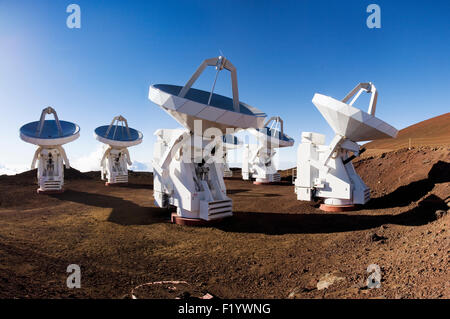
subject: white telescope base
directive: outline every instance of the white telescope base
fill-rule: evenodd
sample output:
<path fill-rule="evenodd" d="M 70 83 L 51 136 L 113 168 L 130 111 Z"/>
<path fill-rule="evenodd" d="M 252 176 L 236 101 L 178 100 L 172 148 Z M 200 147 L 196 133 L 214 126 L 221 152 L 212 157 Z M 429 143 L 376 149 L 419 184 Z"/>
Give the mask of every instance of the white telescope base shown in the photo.
<path fill-rule="evenodd" d="M 278 173 L 269 174 L 265 174 L 265 177 L 262 178 L 258 176 L 253 175 L 251 176 L 255 178 L 254 184 L 264 184 L 279 183 L 281 180 L 281 175 L 277 172 Z"/>
<path fill-rule="evenodd" d="M 320 209 L 327 212 L 336 212 L 351 211 L 356 210 L 359 205 L 353 204 L 354 203 L 350 200 L 345 200 L 333 198 L 325 198 L 324 203 L 320 205 Z"/>
<path fill-rule="evenodd" d="M 267 149 L 263 146 L 254 144 L 245 144 L 244 147 L 243 153 L 242 176 L 243 180 L 255 179 L 254 184 L 264 184 L 277 183 L 281 181 L 281 177 L 274 166 L 272 161 L 276 151 Z"/>
<path fill-rule="evenodd" d="M 223 177 L 225 178 L 229 178 L 233 177 L 233 172 L 229 167 L 227 164 L 222 164 L 224 165 L 223 172 Z"/>
<path fill-rule="evenodd" d="M 64 185 L 64 172 L 63 157 L 62 152 L 64 152 L 63 149 L 61 153 L 62 146 L 60 146 L 53 148 L 48 148 L 40 147 L 36 152 L 34 160 L 33 158 L 32 170 L 35 166 L 36 160 L 38 161 L 37 176 L 39 188 L 37 189 L 37 193 L 42 193 L 46 194 L 55 193 L 60 193 L 64 191 L 63 187 Z"/>
<path fill-rule="evenodd" d="M 398 131 L 393 127 L 375 117 L 378 92 L 372 82 L 367 83 L 360 83 L 340 101 L 321 94 L 315 94 L 312 101 L 336 134 L 329 146 L 325 146 L 325 135 L 309 132 L 303 132 L 297 155 L 297 178 L 295 182 L 295 189 L 298 200 L 311 200 L 316 197 L 324 198 L 325 202 L 321 205 L 321 209 L 328 211 L 337 211 L 348 210 L 358 205 L 364 205 L 370 198 L 370 190 L 357 174 L 351 161 L 362 153 L 365 149 L 361 149 L 357 142 L 396 137 Z M 370 103 L 367 113 L 352 106 L 363 92 L 371 93 Z"/>
<path fill-rule="evenodd" d="M 97 127 L 94 132 L 94 135 L 97 140 L 105 144 L 104 149 L 105 151 L 100 163 L 101 169 L 101 180 L 108 180 L 105 183 L 106 186 L 119 185 L 123 185 L 128 183 L 128 168 L 127 164 L 131 166 L 132 162 L 127 148 L 133 146 L 140 144 L 143 139 L 143 135 L 141 132 L 129 127 L 126 119 L 121 115 L 114 117 L 110 125 Z"/>
<path fill-rule="evenodd" d="M 153 161 L 154 187 L 153 196 L 157 207 L 168 208 L 172 206 L 177 207 L 177 213 L 171 220 L 184 225 L 186 221 L 212 221 L 232 216 L 232 200 L 226 196 L 226 190 L 223 178 L 223 163 L 194 163 L 190 156 L 194 151 L 202 153 L 202 149 L 191 148 L 194 138 L 188 131 L 180 129 L 160 129 L 154 133 L 158 138 L 155 145 Z"/>
<path fill-rule="evenodd" d="M 339 206 L 345 206 L 352 205 L 354 204 L 352 200 L 341 199 L 335 198 L 327 198 L 324 200 L 324 204 L 328 205 Z"/>
<path fill-rule="evenodd" d="M 229 178 L 233 177 L 233 172 L 230 170 L 225 170 L 224 173 L 224 178 Z"/>
<path fill-rule="evenodd" d="M 65 121 L 60 121 L 55 110 L 51 107 L 47 107 L 42 110 L 40 122 L 31 122 L 21 127 L 20 132 L 20 137 L 23 141 L 39 146 L 35 152 L 30 169 L 35 169 L 38 162 L 37 173 L 37 179 L 39 187 L 37 190 L 38 193 L 59 193 L 63 192 L 64 180 L 64 163 L 67 168 L 71 168 L 63 146 L 61 145 L 71 142 L 79 137 L 79 126 L 73 123 Z M 47 114 L 54 114 L 54 121 L 50 121 L 44 120 Z"/>
<path fill-rule="evenodd" d="M 101 162 L 101 179 L 106 180 L 105 184 L 106 186 L 121 185 L 128 183 L 128 168 L 127 164 L 131 165 L 131 161 L 129 158 L 129 154 L 127 148 L 120 149 L 116 149 L 108 147 L 105 152 Z"/>
<path fill-rule="evenodd" d="M 324 203 L 320 208 L 326 211 L 341 211 L 354 209 L 358 205 L 364 205 L 370 198 L 370 190 L 357 174 L 351 161 L 346 161 L 349 157 L 349 152 L 359 152 L 359 145 L 337 134 L 329 146 L 323 145 L 325 140 L 325 136 L 321 134 L 308 132 L 302 132 L 302 143 L 299 145 L 297 157 L 297 178 L 295 182 L 295 190 L 298 200 L 312 201 L 315 198 L 324 198 Z"/>
<path fill-rule="evenodd" d="M 222 169 L 223 177 L 226 178 L 230 178 L 233 176 L 233 172 L 230 168 L 228 164 L 228 160 L 227 151 L 225 147 L 223 151 L 224 154 L 222 159 L 223 161 L 222 165 Z"/>

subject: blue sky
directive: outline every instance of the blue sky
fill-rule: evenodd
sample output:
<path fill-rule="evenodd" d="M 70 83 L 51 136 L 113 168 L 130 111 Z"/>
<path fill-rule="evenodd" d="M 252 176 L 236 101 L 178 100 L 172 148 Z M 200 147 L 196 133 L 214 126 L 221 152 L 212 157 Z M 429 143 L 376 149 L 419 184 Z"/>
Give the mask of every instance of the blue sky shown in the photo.
<path fill-rule="evenodd" d="M 0 0 L 0 96 L 1 122 L 0 129 L 0 167 L 29 166 L 35 147 L 20 140 L 18 130 L 21 125 L 38 119 L 43 108 L 49 105 L 56 109 L 61 119 L 75 122 L 81 126 L 81 138 L 64 147 L 73 163 L 84 157 L 86 163 L 92 160 L 87 156 L 96 152 L 99 144 L 93 137 L 93 128 L 108 123 L 114 115 L 124 114 L 130 125 L 144 132 L 144 142 L 130 150 L 133 159 L 142 162 L 151 162 L 154 131 L 159 128 L 176 128 L 179 124 L 147 99 L 149 84 L 164 83 L 183 85 L 203 59 L 219 55 L 220 49 L 237 68 L 241 100 L 262 110 L 270 116 L 279 115 L 284 119 L 286 132 L 298 141 L 302 131 L 314 131 L 326 134 L 329 141 L 334 133 L 310 101 L 316 91 L 340 99 L 359 82 L 373 81 L 379 91 L 377 116 L 400 129 L 417 122 L 450 111 L 450 1 L 381 1 L 377 0 L 317 1 L 120 1 L 77 0 L 25 1 Z M 366 25 L 367 5 L 377 3 L 381 9 L 381 29 L 369 29 Z M 81 6 L 81 29 L 68 29 L 66 8 L 71 2 Z M 231 95 L 228 73 L 222 71 L 216 89 L 219 94 Z M 214 76 L 214 69 L 209 69 L 199 80 L 196 87 L 209 90 Z M 283 161 L 295 162 L 296 146 L 281 151 Z"/>

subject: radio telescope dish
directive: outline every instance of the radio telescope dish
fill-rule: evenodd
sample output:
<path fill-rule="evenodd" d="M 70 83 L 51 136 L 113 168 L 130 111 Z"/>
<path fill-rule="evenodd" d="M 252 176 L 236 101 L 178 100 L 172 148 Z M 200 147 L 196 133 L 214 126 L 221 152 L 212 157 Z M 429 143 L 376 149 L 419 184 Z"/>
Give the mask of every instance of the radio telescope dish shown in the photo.
<path fill-rule="evenodd" d="M 64 121 L 60 121 L 55 110 L 51 107 L 46 107 L 41 114 L 40 121 L 33 122 L 26 124 L 20 128 L 20 138 L 24 141 L 39 146 L 34 155 L 32 162 L 31 169 L 36 168 L 36 162 L 38 162 L 38 181 L 39 187 L 37 193 L 58 193 L 63 191 L 64 179 L 64 170 L 63 161 L 68 169 L 70 164 L 62 145 L 73 141 L 79 137 L 80 131 L 79 126 L 71 122 Z M 54 114 L 54 120 L 45 120 L 46 114 Z"/>
<path fill-rule="evenodd" d="M 65 121 L 59 121 L 55 112 L 54 111 L 55 120 L 45 120 L 45 115 L 50 114 L 52 109 L 47 113 L 48 107 L 43 114 L 44 118 L 41 117 L 40 121 L 31 122 L 22 126 L 20 129 L 20 138 L 26 142 L 36 145 L 43 146 L 54 146 L 63 145 L 72 141 L 79 137 L 80 130 L 79 126 L 74 123 Z"/>
<path fill-rule="evenodd" d="M 127 148 L 141 143 L 143 139 L 143 134 L 137 130 L 129 127 L 126 119 L 121 115 L 113 118 L 111 124 L 98 127 L 94 130 L 94 135 L 97 140 L 108 145 L 101 160 L 101 180 L 107 180 L 106 185 L 124 183 L 128 183 L 128 165 L 132 165 L 132 163 L 129 152 Z"/>
<path fill-rule="evenodd" d="M 387 138 L 392 138 L 396 136 L 397 131 L 394 127 L 375 117 L 375 110 L 378 94 L 374 85 L 372 85 L 373 94 L 369 109 L 367 113 L 353 106 L 353 104 L 362 92 L 368 90 L 369 83 L 364 83 L 353 90 L 341 101 L 335 99 L 331 97 L 316 93 L 313 98 L 312 102 L 317 108 L 332 128 L 335 133 L 343 136 L 355 142 L 373 140 Z M 359 91 L 349 105 L 347 101 L 355 94 L 358 89 Z"/>
<path fill-rule="evenodd" d="M 195 134 L 202 134 L 203 131 L 211 127 L 217 128 L 225 132 L 226 128 L 239 128 L 243 129 L 254 128 L 259 128 L 263 126 L 266 114 L 254 107 L 239 101 L 237 82 L 236 68 L 232 65 L 230 61 L 223 57 L 219 57 L 205 60 L 184 87 L 166 84 L 157 84 L 150 86 L 149 95 L 149 99 L 167 112 L 178 122 L 184 127 Z M 218 72 L 225 68 L 231 72 L 232 85 L 233 95 L 233 99 L 217 94 L 213 93 L 215 82 L 210 92 L 192 88 L 192 86 L 207 66 L 216 66 Z M 202 120 L 202 130 L 198 131 L 194 129 L 194 120 Z"/>
<path fill-rule="evenodd" d="M 284 133 L 284 127 L 283 120 L 279 117 L 271 117 L 265 124 L 263 128 L 255 129 L 250 129 L 249 131 L 254 134 L 257 138 L 262 140 L 266 142 L 270 147 L 276 148 L 289 147 L 294 145 L 295 140 Z"/>
<path fill-rule="evenodd" d="M 139 131 L 135 129 L 126 126 L 115 124 L 101 126 L 96 128 L 94 133 L 97 140 L 112 147 L 119 148 L 128 147 L 140 144 L 143 139 L 143 134 Z"/>
<path fill-rule="evenodd" d="M 283 120 L 279 117 L 272 117 L 265 123 L 264 128 L 256 129 L 250 128 L 252 129 L 247 130 L 257 138 L 257 144 L 246 144 L 243 153 L 242 178 L 245 180 L 255 179 L 254 184 L 262 184 L 277 183 L 281 181 L 281 177 L 273 163 L 273 158 L 276 153 L 275 149 L 280 148 L 293 146 L 295 141 L 284 132 L 284 127 Z"/>
<path fill-rule="evenodd" d="M 176 130 L 162 129 L 155 132 L 158 139 L 154 148 L 153 166 L 154 172 L 154 196 L 156 205 L 160 207 L 177 206 L 177 213 L 171 217 L 174 223 L 204 223 L 232 216 L 232 201 L 226 194 L 226 188 L 223 178 L 226 170 L 226 150 L 240 144 L 235 138 L 230 139 L 227 130 L 231 128 L 235 130 L 263 127 L 266 115 L 258 109 L 239 101 L 236 69 L 230 61 L 223 56 L 204 60 L 186 84 L 182 86 L 163 84 L 156 84 L 149 87 L 149 99 L 168 113 L 185 128 Z M 233 99 L 213 93 L 219 72 L 224 69 L 231 71 L 231 79 Z M 211 92 L 193 89 L 192 86 L 207 66 L 215 66 L 217 71 Z M 205 131 L 211 128 L 219 129 L 218 133 L 212 135 L 222 137 L 221 149 L 214 149 L 214 154 L 209 155 L 206 151 L 211 141 Z"/>
<path fill-rule="evenodd" d="M 364 205 L 370 198 L 370 190 L 358 175 L 351 161 L 366 150 L 355 142 L 385 138 L 395 138 L 398 130 L 374 116 L 375 115 L 378 93 L 373 83 L 360 83 L 341 101 L 332 98 L 321 94 L 315 94 L 312 101 L 335 132 L 335 136 L 329 145 L 324 145 L 326 136 L 312 132 L 303 132 L 301 144 L 299 145 L 297 163 L 297 177 L 295 181 L 295 191 L 299 200 L 312 200 L 316 198 L 323 198 L 325 203 L 321 205 L 321 210 L 330 211 L 352 210 L 357 205 Z M 352 106 L 363 91 L 371 94 L 369 108 L 367 113 Z M 351 102 L 347 105 L 347 101 L 354 96 Z"/>

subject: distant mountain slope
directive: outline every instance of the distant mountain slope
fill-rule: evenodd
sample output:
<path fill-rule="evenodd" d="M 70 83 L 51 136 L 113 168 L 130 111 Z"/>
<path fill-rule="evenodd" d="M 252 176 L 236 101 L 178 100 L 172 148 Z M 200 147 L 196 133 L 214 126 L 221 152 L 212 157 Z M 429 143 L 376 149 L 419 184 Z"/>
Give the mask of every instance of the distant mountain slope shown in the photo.
<path fill-rule="evenodd" d="M 365 147 L 369 149 L 396 149 L 408 147 L 411 138 L 411 144 L 413 147 L 418 146 L 435 146 L 450 145 L 450 112 L 421 122 L 420 122 L 405 128 L 399 131 L 396 139 L 384 139 L 378 140 L 365 144 Z"/>

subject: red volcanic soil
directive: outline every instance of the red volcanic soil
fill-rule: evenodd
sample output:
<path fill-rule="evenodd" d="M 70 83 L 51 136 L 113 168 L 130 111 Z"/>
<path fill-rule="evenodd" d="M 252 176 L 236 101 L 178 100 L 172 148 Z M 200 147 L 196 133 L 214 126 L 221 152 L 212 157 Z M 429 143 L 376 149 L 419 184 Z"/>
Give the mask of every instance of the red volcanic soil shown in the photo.
<path fill-rule="evenodd" d="M 97 171 L 84 174 L 74 170 L 66 171 L 66 193 L 54 195 L 36 195 L 35 171 L 12 176 L 0 176 L 0 298 L 130 298 L 133 287 L 150 282 L 167 281 L 182 281 L 178 283 L 162 283 L 135 288 L 134 295 L 138 298 L 171 298 L 203 295 L 209 293 L 220 298 L 450 298 L 450 236 L 449 231 L 450 147 L 422 147 L 409 150 L 405 148 L 361 159 L 354 164 L 360 175 L 372 189 L 372 200 L 359 211 L 340 213 L 326 213 L 319 210 L 318 203 L 297 201 L 287 172 L 283 173 L 285 181 L 278 185 L 254 185 L 237 177 L 226 180 L 228 192 L 233 200 L 234 217 L 218 225 L 196 228 L 169 224 L 170 211 L 154 207 L 152 196 L 152 175 L 148 173 L 130 173 L 130 185 L 123 187 L 105 187 Z M 67 268 L 70 264 L 81 265 L 81 289 L 66 288 Z M 378 264 L 381 270 L 381 288 L 368 290 L 366 281 L 368 276 L 367 269 L 370 264 Z M 328 288 L 319 291 L 316 286 L 322 278 L 336 279 Z"/>
<path fill-rule="evenodd" d="M 424 146 L 450 146 L 450 112 L 442 115 L 423 121 L 400 130 L 396 138 L 394 139 L 383 139 L 370 142 L 364 145 L 368 149 L 394 150 L 411 146 L 417 147 Z"/>

